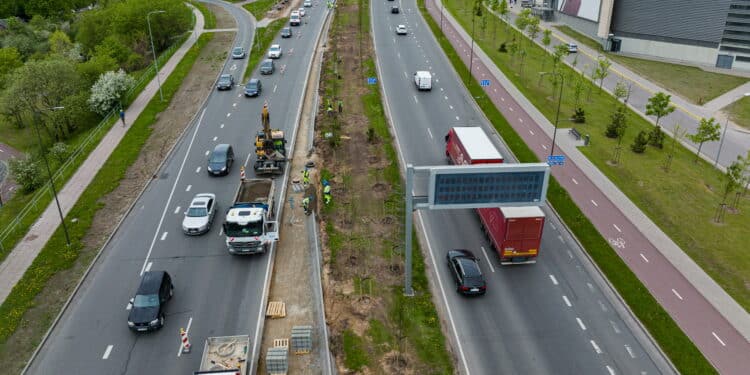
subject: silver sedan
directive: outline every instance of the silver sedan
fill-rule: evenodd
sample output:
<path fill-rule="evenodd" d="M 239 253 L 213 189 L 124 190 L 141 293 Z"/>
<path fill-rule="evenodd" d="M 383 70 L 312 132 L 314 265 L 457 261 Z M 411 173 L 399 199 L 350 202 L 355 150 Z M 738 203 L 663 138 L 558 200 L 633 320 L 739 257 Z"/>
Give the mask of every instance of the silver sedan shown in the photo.
<path fill-rule="evenodd" d="M 215 195 L 210 193 L 202 193 L 196 195 L 193 199 L 187 211 L 186 210 L 182 226 L 183 232 L 188 235 L 199 235 L 209 231 L 214 218 L 214 215 L 216 210 Z"/>

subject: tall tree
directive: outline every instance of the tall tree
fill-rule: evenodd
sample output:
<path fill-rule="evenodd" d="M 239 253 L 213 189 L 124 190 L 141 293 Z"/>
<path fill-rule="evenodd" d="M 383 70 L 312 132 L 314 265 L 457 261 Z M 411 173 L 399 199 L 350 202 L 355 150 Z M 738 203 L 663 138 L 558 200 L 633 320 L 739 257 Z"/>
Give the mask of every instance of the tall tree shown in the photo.
<path fill-rule="evenodd" d="M 691 134 L 687 136 L 690 140 L 698 145 L 696 163 L 699 157 L 701 149 L 704 143 L 710 141 L 716 141 L 720 139 L 720 124 L 717 123 L 714 118 L 707 119 L 705 118 L 701 118 L 699 126 L 695 134 Z"/>
<path fill-rule="evenodd" d="M 666 94 L 662 92 L 658 92 L 650 98 L 648 100 L 646 107 L 646 115 L 652 116 L 656 116 L 655 126 L 659 127 L 659 120 L 664 117 L 670 114 L 675 111 L 675 106 L 670 104 L 671 96 Z"/>
<path fill-rule="evenodd" d="M 609 74 L 609 69 L 611 65 L 611 61 L 605 58 L 601 59 L 598 59 L 598 65 L 595 72 L 596 79 L 600 80 L 599 87 L 601 91 L 603 85 L 603 81 Z"/>

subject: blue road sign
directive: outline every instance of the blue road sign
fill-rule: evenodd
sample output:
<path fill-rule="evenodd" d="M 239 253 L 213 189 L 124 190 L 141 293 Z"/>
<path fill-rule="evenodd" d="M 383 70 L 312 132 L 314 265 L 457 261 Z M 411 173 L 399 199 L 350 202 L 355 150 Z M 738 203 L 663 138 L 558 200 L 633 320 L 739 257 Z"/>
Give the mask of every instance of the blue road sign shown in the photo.
<path fill-rule="evenodd" d="M 367 81 L 369 85 L 374 85 L 378 82 L 377 81 L 376 77 L 368 77 Z"/>
<path fill-rule="evenodd" d="M 565 160 L 565 156 L 563 155 L 551 155 L 547 157 L 547 162 L 550 166 L 557 165 L 564 165 Z"/>
<path fill-rule="evenodd" d="M 485 87 L 489 87 L 490 85 L 490 80 L 486 79 L 482 80 L 481 79 L 480 86 Z"/>

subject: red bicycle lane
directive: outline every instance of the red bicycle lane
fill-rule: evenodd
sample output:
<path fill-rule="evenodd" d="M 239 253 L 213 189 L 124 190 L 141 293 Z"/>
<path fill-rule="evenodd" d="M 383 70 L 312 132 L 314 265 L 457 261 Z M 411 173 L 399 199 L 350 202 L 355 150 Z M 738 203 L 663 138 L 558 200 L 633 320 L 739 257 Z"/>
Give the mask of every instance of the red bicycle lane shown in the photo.
<path fill-rule="evenodd" d="M 714 366 L 723 374 L 745 374 L 750 366 L 750 345 L 744 338 L 662 254 L 652 243 L 570 158 L 559 147 L 557 154 L 566 155 L 566 165 L 552 167 L 552 174 L 567 191 L 582 211 L 602 235 L 609 240 L 613 248 L 651 293 Z M 516 131 L 540 159 L 544 160 L 549 153 L 550 138 L 541 127 L 513 97 L 480 59 L 474 55 L 472 74 L 477 80 L 490 80 L 491 84 L 483 88 L 488 96 Z M 469 66 L 470 45 L 461 37 L 448 17 L 443 16 L 443 31 L 465 64 Z M 427 9 L 435 20 L 440 20 L 440 11 L 432 1 L 426 1 Z M 606 179 L 598 170 L 593 178 Z M 561 131 L 557 138 L 569 136 Z"/>

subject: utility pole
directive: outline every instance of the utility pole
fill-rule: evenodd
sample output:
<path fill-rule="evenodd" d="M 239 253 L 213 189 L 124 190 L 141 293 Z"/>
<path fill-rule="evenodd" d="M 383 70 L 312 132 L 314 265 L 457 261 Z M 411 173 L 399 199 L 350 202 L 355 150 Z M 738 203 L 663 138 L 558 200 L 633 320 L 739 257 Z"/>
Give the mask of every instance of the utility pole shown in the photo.
<path fill-rule="evenodd" d="M 157 57 L 155 53 L 155 49 L 153 39 L 149 16 L 152 14 L 165 13 L 165 11 L 161 10 L 156 10 L 148 13 L 146 19 L 147 17 L 147 22 L 150 40 L 153 55 L 157 81 L 159 89 L 160 97 L 160 101 L 164 101 L 162 89 L 160 81 Z"/>

